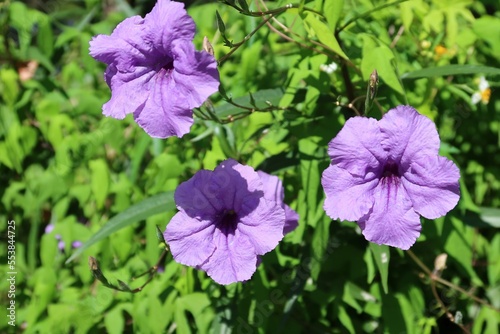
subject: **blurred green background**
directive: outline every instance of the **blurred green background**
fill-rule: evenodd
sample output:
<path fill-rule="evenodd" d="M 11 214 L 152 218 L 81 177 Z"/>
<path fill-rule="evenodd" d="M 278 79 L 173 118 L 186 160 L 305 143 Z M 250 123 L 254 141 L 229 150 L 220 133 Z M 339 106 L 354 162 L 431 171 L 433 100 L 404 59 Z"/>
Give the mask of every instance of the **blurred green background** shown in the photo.
<path fill-rule="evenodd" d="M 105 118 L 100 110 L 111 94 L 103 79 L 104 65 L 88 56 L 89 39 L 96 34 L 110 34 L 117 24 L 127 17 L 149 13 L 154 1 L 5 1 L 0 4 L 0 228 L 3 237 L 0 252 L 0 332 L 11 333 L 363 333 L 499 333 L 500 305 L 500 104 L 498 96 L 500 68 L 500 6 L 498 1 L 438 0 L 383 1 L 373 0 L 319 0 L 295 2 L 319 13 L 292 8 L 265 24 L 220 67 L 221 83 L 230 98 L 249 109 L 273 109 L 229 122 L 233 116 L 245 116 L 248 110 L 238 108 L 218 94 L 210 98 L 219 122 L 197 118 L 191 132 L 182 138 L 152 139 L 129 116 L 123 121 Z M 327 143 L 336 135 L 347 118 L 363 111 L 367 84 L 374 68 L 381 79 L 377 99 L 368 116 L 380 118 L 382 111 L 407 103 L 435 121 L 442 140 L 441 154 L 455 161 L 461 171 L 461 202 L 447 216 L 433 221 L 423 220 L 422 234 L 410 253 L 368 244 L 355 223 L 329 220 L 322 208 L 324 196 L 320 183 L 321 172 L 328 166 Z M 201 169 L 212 169 L 227 157 L 279 176 L 286 187 L 285 201 L 301 215 L 299 226 L 272 252 L 263 256 L 263 263 L 249 282 L 220 287 L 202 272 L 177 264 L 168 254 L 152 281 L 139 293 L 117 292 L 95 281 L 88 264 L 88 256 L 95 256 L 110 282 L 124 281 L 135 289 L 148 278 L 131 279 L 156 264 L 163 249 L 156 236 L 155 224 L 163 230 L 175 211 L 171 198 L 177 186 Z M 263 17 L 249 17 L 218 1 L 189 1 L 187 10 L 197 24 L 196 44 L 199 50 L 204 35 L 211 40 L 218 60 L 229 51 L 217 26 L 216 9 L 225 24 L 225 36 L 236 43 L 257 28 Z M 87 248 L 71 262 L 65 262 L 83 244 L 117 214 L 131 215 L 131 210 L 143 210 L 144 218 L 127 226 L 123 215 L 118 220 L 118 231 Z M 9 325 L 8 271 L 8 221 L 15 221 L 15 327 Z M 290 1 L 248 2 L 254 12 L 283 6 Z M 446 269 L 433 267 L 438 254 L 447 254 Z M 161 198 L 150 210 L 143 204 Z M 330 73 L 324 66 L 334 63 L 338 68 Z M 490 86 L 478 88 L 481 76 Z M 482 100 L 473 104 L 474 93 Z"/>

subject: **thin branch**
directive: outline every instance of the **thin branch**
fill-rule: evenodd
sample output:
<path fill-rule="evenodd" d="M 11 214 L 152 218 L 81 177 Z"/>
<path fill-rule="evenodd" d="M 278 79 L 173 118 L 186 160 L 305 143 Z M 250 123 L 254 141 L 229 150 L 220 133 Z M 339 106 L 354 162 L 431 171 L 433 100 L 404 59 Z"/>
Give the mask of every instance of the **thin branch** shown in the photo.
<path fill-rule="evenodd" d="M 440 283 L 467 296 L 477 302 L 481 304 L 498 312 L 500 312 L 500 309 L 498 309 L 492 305 L 458 286 L 446 280 L 441 278 L 435 274 L 410 250 L 405 251 L 414 261 L 427 275 L 431 280 L 431 281 L 435 281 Z"/>

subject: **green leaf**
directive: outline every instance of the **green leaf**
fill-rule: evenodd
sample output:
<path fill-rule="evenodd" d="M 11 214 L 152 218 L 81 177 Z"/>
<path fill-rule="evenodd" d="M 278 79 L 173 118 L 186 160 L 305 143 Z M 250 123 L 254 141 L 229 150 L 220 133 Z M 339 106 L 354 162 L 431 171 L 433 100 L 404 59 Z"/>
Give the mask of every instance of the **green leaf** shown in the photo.
<path fill-rule="evenodd" d="M 304 21 L 308 24 L 315 34 L 321 43 L 323 44 L 331 50 L 339 55 L 345 59 L 349 59 L 347 56 L 341 48 L 332 30 L 330 30 L 328 26 L 317 18 L 314 14 L 308 13 Z"/>
<path fill-rule="evenodd" d="M 486 307 L 482 307 L 479 312 L 474 321 L 472 329 L 472 334 L 496 333 L 496 334 L 500 333 L 498 329 L 500 324 L 500 313 L 497 311 Z"/>
<path fill-rule="evenodd" d="M 216 124 L 214 130 L 214 134 L 217 138 L 220 146 L 225 156 L 229 158 L 238 159 L 238 154 L 236 149 L 234 145 L 234 135 L 231 128 L 227 126 L 220 124 Z"/>
<path fill-rule="evenodd" d="M 121 306 L 118 306 L 107 312 L 106 313 L 104 320 L 104 324 L 108 333 L 113 334 L 123 333 L 123 332 L 125 324 Z"/>
<path fill-rule="evenodd" d="M 42 51 L 45 56 L 50 58 L 52 56 L 54 49 L 54 38 L 52 30 L 50 25 L 50 21 L 44 17 L 44 19 L 40 20 L 39 27 L 39 32 L 37 38 L 37 42 L 38 48 Z"/>
<path fill-rule="evenodd" d="M 122 212 L 111 219 L 95 234 L 69 257 L 66 263 L 69 263 L 81 254 L 92 245 L 127 226 L 156 214 L 167 212 L 175 209 L 174 197 L 174 191 L 169 191 L 171 192 L 162 193 L 146 199 L 132 206 L 128 209 Z"/>
<path fill-rule="evenodd" d="M 481 207 L 480 208 L 480 218 L 485 222 L 491 226 L 496 228 L 500 228 L 500 209 L 495 208 Z"/>
<path fill-rule="evenodd" d="M 498 68 L 480 65 L 447 65 L 445 66 L 426 68 L 402 74 L 400 79 L 412 79 L 434 77 L 439 77 L 453 75 L 475 74 L 494 75 L 500 75 L 500 68 Z"/>
<path fill-rule="evenodd" d="M 238 4 L 239 4 L 243 11 L 243 12 L 248 13 L 249 11 L 249 7 L 246 0 L 238 0 Z"/>
<path fill-rule="evenodd" d="M 312 252 L 314 260 L 311 265 L 311 277 L 315 280 L 317 280 L 322 266 L 322 262 L 325 256 L 325 253 L 328 248 L 329 232 L 329 227 L 332 220 L 324 214 L 322 205 L 318 205 L 318 213 L 322 215 L 323 219 L 319 220 L 315 228 L 311 244 L 312 244 Z"/>
<path fill-rule="evenodd" d="M 6 68 L 0 69 L 0 89 L 2 92 L 2 98 L 6 104 L 10 106 L 14 105 L 20 92 L 20 88 L 18 82 L 18 76 L 15 70 Z"/>
<path fill-rule="evenodd" d="M 342 10 L 344 6 L 344 0 L 325 0 L 324 6 L 323 10 L 330 29 L 334 31 L 336 27 L 342 13 Z"/>
<path fill-rule="evenodd" d="M 389 86 L 400 94 L 404 94 L 404 90 L 398 77 L 393 63 L 394 59 L 394 56 L 390 48 L 383 44 L 379 44 L 375 38 L 369 35 L 365 34 L 362 35 L 363 41 L 363 47 L 362 51 L 363 57 L 361 63 L 361 68 L 364 80 L 368 81 L 373 71 L 377 70 L 380 78 Z"/>
<path fill-rule="evenodd" d="M 490 244 L 490 250 L 488 253 L 488 262 L 492 264 L 487 266 L 488 270 L 488 279 L 491 286 L 497 286 L 500 294 L 500 280 L 500 261 L 497 260 L 500 259 L 500 234 L 497 233 L 493 238 Z M 500 297 L 496 300 L 500 301 Z"/>
<path fill-rule="evenodd" d="M 224 36 L 226 28 L 225 29 L 225 25 L 218 11 L 216 11 L 216 15 L 217 25 L 220 32 L 223 36 Z"/>
<path fill-rule="evenodd" d="M 381 278 L 383 289 L 386 294 L 388 293 L 388 271 L 390 256 L 389 247 L 385 245 L 378 245 L 370 242 L 369 246 L 372 253 L 381 276 Z"/>
<path fill-rule="evenodd" d="M 451 230 L 447 236 L 445 241 L 444 248 L 445 252 L 449 255 L 449 264 L 453 261 L 458 264 L 462 272 L 466 272 L 470 280 L 475 284 L 482 287 L 484 284 L 475 271 L 473 264 L 473 260 L 475 255 L 473 249 L 474 237 L 474 229 L 465 225 L 462 220 L 457 217 L 447 215 L 445 223 L 450 224 Z"/>
<path fill-rule="evenodd" d="M 352 321 L 344 307 L 340 306 L 339 307 L 339 312 L 338 316 L 340 321 L 344 327 L 348 330 L 350 334 L 355 334 L 356 332 Z"/>
<path fill-rule="evenodd" d="M 473 31 L 477 35 L 478 39 L 485 41 L 491 50 L 491 54 L 495 57 L 500 57 L 500 45 L 498 37 L 500 33 L 500 18 L 488 15 L 484 15 L 476 19 L 472 26 Z"/>
<path fill-rule="evenodd" d="M 102 209 L 105 201 L 108 194 L 109 188 L 109 171 L 108 167 L 106 163 L 103 159 L 97 159 L 89 162 L 89 166 L 91 173 L 91 187 L 93 195 L 95 199 L 97 208 Z"/>
<path fill-rule="evenodd" d="M 284 93 L 282 88 L 276 88 L 272 89 L 266 89 L 262 90 L 232 100 L 237 104 L 252 108 L 254 103 L 257 108 L 255 110 L 268 108 L 270 105 L 274 106 L 278 106 L 279 102 L 283 96 Z M 242 112 L 244 110 L 229 103 L 226 103 L 222 105 L 215 108 L 215 112 L 218 117 L 225 117 L 231 115 L 235 115 Z"/>

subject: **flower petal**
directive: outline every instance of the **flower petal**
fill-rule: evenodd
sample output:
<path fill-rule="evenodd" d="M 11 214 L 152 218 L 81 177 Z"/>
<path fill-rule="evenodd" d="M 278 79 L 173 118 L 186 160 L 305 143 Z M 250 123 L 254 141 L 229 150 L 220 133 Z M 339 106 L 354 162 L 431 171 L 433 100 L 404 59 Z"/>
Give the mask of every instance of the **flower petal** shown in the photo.
<path fill-rule="evenodd" d="M 175 191 L 175 202 L 179 210 L 185 211 L 187 215 L 193 218 L 204 219 L 208 220 L 216 217 L 217 213 L 223 210 L 221 199 L 221 193 L 220 188 L 213 180 L 213 172 L 206 170 L 200 170 L 190 179 L 180 184 Z"/>
<path fill-rule="evenodd" d="M 104 114 L 121 120 L 128 114 L 143 108 L 149 96 L 150 86 L 150 80 L 157 74 L 151 64 L 156 63 L 156 58 L 152 51 L 152 47 L 144 41 L 146 34 L 143 19 L 137 15 L 123 21 L 116 27 L 111 36 L 99 35 L 90 40 L 90 56 L 109 65 L 105 73 L 105 79 L 112 92 L 111 99 L 103 107 Z"/>
<path fill-rule="evenodd" d="M 442 216 L 455 207 L 458 202 L 460 195 L 459 183 L 460 173 L 458 167 L 451 161 L 444 157 L 436 156 L 430 157 L 423 157 L 411 163 L 410 167 L 401 179 L 404 186 L 413 204 L 414 210 L 421 215 L 429 219 L 434 219 Z"/>
<path fill-rule="evenodd" d="M 149 96 L 143 108 L 134 112 L 134 119 L 151 137 L 162 138 L 173 136 L 181 137 L 189 131 L 192 124 L 193 124 L 192 111 L 183 100 L 184 96 L 178 94 L 177 88 L 174 83 L 171 75 L 161 72 L 156 74 L 151 83 Z"/>
<path fill-rule="evenodd" d="M 180 2 L 165 0 L 159 0 L 148 14 L 144 18 L 145 23 L 148 27 L 148 39 L 154 47 L 160 49 L 160 52 L 165 53 L 170 53 L 171 45 L 174 40 L 183 39 L 192 41 L 195 35 L 196 27 L 193 19 L 189 16 L 184 8 L 184 4 Z"/>
<path fill-rule="evenodd" d="M 176 85 L 177 94 L 180 94 L 187 107 L 192 108 L 200 107 L 204 103 L 207 98 L 218 90 L 220 80 L 217 68 L 217 63 L 214 57 L 206 52 L 195 51 L 194 46 L 191 42 L 181 41 L 176 41 L 173 45 L 172 52 L 174 56 L 174 70 L 172 74 L 172 78 Z"/>
<path fill-rule="evenodd" d="M 285 222 L 283 230 L 283 235 L 285 235 L 293 231 L 294 230 L 298 227 L 299 218 L 300 218 L 298 213 L 285 204 L 284 206 L 285 214 Z"/>
<path fill-rule="evenodd" d="M 285 210 L 285 223 L 283 233 L 285 235 L 293 231 L 298 225 L 299 216 L 297 212 L 296 212 L 283 202 L 284 196 L 284 188 L 280 179 L 276 176 L 268 174 L 262 171 L 257 171 L 258 174 L 262 181 L 263 185 L 264 194 L 264 198 L 269 201 L 274 201 Z"/>
<path fill-rule="evenodd" d="M 372 209 L 368 214 L 357 222 L 367 240 L 379 244 L 383 244 L 407 250 L 413 245 L 420 234 L 421 226 L 418 214 L 413 210 L 411 201 L 403 186 L 398 179 L 393 179 L 388 182 L 381 181 L 374 191 L 374 197 L 375 201 Z"/>
<path fill-rule="evenodd" d="M 123 119 L 127 114 L 139 111 L 139 112 L 143 109 L 145 104 L 148 99 L 150 92 L 150 80 L 154 77 L 156 73 L 145 68 L 137 69 L 136 72 L 126 73 L 117 72 L 115 65 L 109 65 L 105 73 L 105 77 L 108 84 L 111 89 L 111 97 L 109 101 L 103 105 L 103 113 L 104 115 L 118 119 Z"/>
<path fill-rule="evenodd" d="M 257 208 L 259 201 L 264 195 L 262 182 L 259 176 L 252 167 L 242 165 L 232 159 L 227 159 L 217 166 L 214 171 L 214 181 L 220 190 L 222 206 L 226 209 L 236 211 L 239 217 L 243 217 Z"/>
<path fill-rule="evenodd" d="M 476 104 L 480 102 L 482 98 L 481 94 L 480 92 L 476 92 L 472 95 L 471 99 L 471 103 L 474 104 Z"/>
<path fill-rule="evenodd" d="M 378 182 L 376 173 L 371 172 L 363 176 L 356 176 L 351 174 L 346 170 L 335 165 L 331 165 L 323 172 L 321 181 L 326 195 L 324 206 L 327 215 L 334 219 L 349 220 L 354 221 L 360 219 L 363 215 L 367 214 L 374 204 L 373 192 Z"/>
<path fill-rule="evenodd" d="M 274 201 L 280 205 L 283 203 L 284 195 L 284 188 L 281 181 L 277 176 L 268 174 L 262 171 L 257 171 L 258 174 L 263 184 L 264 198 L 271 201 Z"/>
<path fill-rule="evenodd" d="M 139 16 L 133 16 L 119 23 L 110 36 L 104 35 L 96 35 L 89 43 L 90 47 L 89 52 L 93 58 L 109 65 L 114 64 L 120 72 L 134 72 L 135 66 L 143 66 L 154 63 L 156 59 L 151 59 L 153 50 L 152 44 L 147 42 L 147 28 L 144 24 L 144 20 Z"/>
<path fill-rule="evenodd" d="M 283 238 L 283 232 L 285 224 L 285 210 L 275 202 L 261 198 L 257 207 L 251 211 L 244 217 L 240 217 L 240 221 L 238 223 L 237 230 L 247 237 L 254 247 L 257 255 L 262 255 L 274 249 Z"/>
<path fill-rule="evenodd" d="M 205 270 L 210 277 L 219 284 L 228 284 L 240 281 L 248 280 L 255 273 L 257 265 L 257 257 L 252 244 L 245 235 L 240 234 L 237 230 L 234 234 L 225 235 L 217 230 L 213 238 L 216 248 L 209 260 L 201 265 L 200 269 Z"/>
<path fill-rule="evenodd" d="M 388 152 L 389 158 L 395 162 L 400 164 L 400 170 L 405 171 L 416 156 L 422 156 L 427 155 L 434 156 L 438 155 L 440 140 L 435 124 L 428 118 L 420 114 L 413 108 L 409 106 L 399 106 L 388 111 L 379 122 L 380 127 L 382 134 L 382 145 Z"/>
<path fill-rule="evenodd" d="M 366 174 L 370 170 L 378 168 L 386 159 L 386 154 L 380 144 L 382 137 L 376 120 L 372 118 L 358 117 L 354 117 L 347 120 L 344 126 L 334 139 L 329 142 L 328 153 L 332 160 L 332 164 L 346 170 L 355 175 L 362 176 Z"/>
<path fill-rule="evenodd" d="M 191 217 L 181 210 L 175 215 L 168 224 L 164 233 L 164 237 L 175 260 L 180 263 L 191 266 L 198 266 L 202 264 L 212 255 L 215 250 L 216 246 L 212 241 L 215 229 L 215 225 L 210 221 L 202 221 Z"/>

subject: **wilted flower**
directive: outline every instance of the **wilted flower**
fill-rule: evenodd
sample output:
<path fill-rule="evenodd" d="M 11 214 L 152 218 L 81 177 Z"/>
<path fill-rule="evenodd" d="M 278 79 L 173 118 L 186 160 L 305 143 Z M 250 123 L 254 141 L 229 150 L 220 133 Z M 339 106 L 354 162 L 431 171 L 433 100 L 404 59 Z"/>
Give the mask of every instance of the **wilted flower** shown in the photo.
<path fill-rule="evenodd" d="M 473 104 L 477 104 L 481 101 L 483 104 L 487 104 L 489 101 L 491 94 L 491 90 L 488 82 L 483 75 L 479 78 L 479 82 L 478 86 L 479 90 L 472 95 L 471 100 Z"/>
<path fill-rule="evenodd" d="M 387 112 L 379 122 L 373 118 L 357 117 L 350 118 L 339 133 L 329 144 L 328 152 L 332 160 L 331 164 L 323 173 L 322 184 L 326 194 L 324 209 L 329 216 L 334 219 L 357 221 L 366 239 L 378 244 L 384 244 L 404 249 L 410 248 L 419 236 L 421 228 L 419 214 L 431 220 L 442 216 L 455 207 L 459 199 L 459 170 L 452 161 L 438 155 L 440 140 L 433 122 L 409 106 L 399 106 Z"/>
<path fill-rule="evenodd" d="M 195 25 L 191 17 L 187 15 L 183 4 L 166 0 L 159 0 L 150 13 L 144 17 L 134 16 L 126 19 L 118 25 L 110 36 L 99 35 L 90 40 L 90 53 L 92 57 L 108 65 L 104 77 L 111 90 L 111 98 L 103 107 L 103 114 L 122 120 L 128 113 L 133 113 L 135 121 L 152 137 L 165 138 L 173 135 L 180 137 L 188 132 L 193 122 L 192 109 L 200 106 L 212 94 L 218 90 L 219 78 L 215 58 L 206 52 L 196 52 L 192 41 L 195 33 Z"/>
<path fill-rule="evenodd" d="M 218 283 L 227 284 L 250 279 L 260 262 L 260 256 L 274 249 L 285 234 L 297 226 L 298 215 L 283 203 L 283 187 L 277 177 L 254 171 L 251 167 L 242 165 L 231 158 L 220 164 L 214 171 L 202 170 L 198 172 L 189 180 L 181 184 L 175 192 L 175 201 L 179 211 L 168 224 L 164 236 L 174 258 L 177 262 L 203 270 Z"/>

